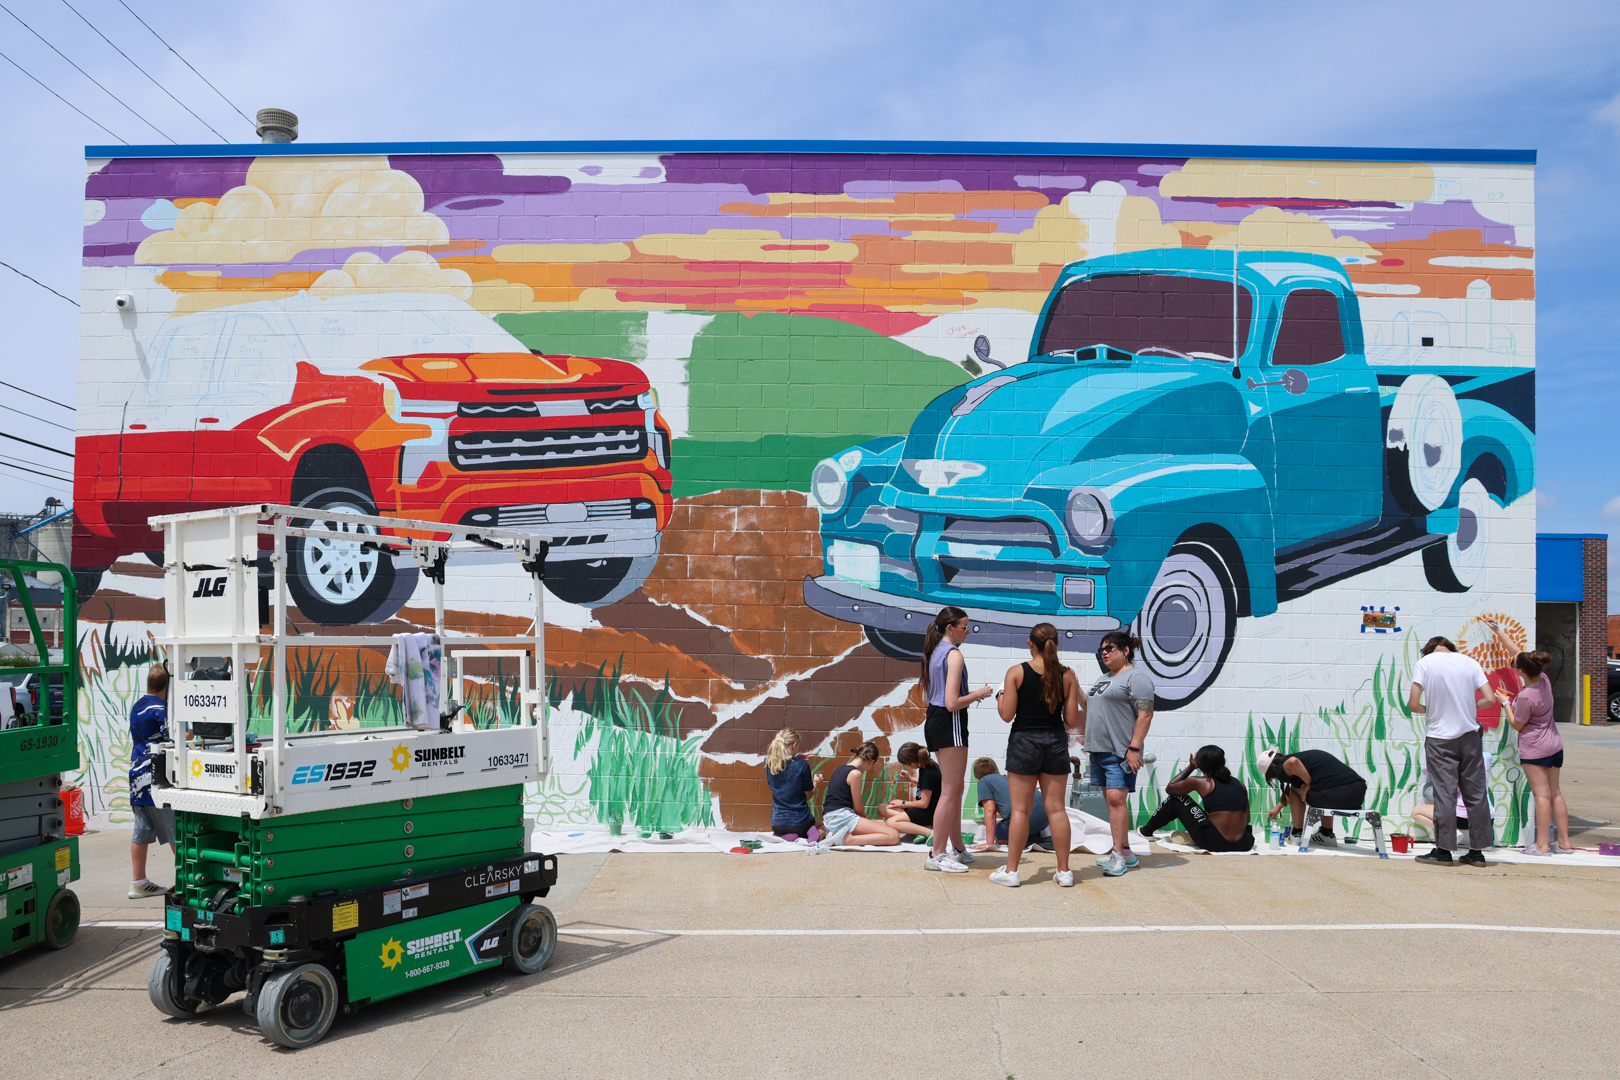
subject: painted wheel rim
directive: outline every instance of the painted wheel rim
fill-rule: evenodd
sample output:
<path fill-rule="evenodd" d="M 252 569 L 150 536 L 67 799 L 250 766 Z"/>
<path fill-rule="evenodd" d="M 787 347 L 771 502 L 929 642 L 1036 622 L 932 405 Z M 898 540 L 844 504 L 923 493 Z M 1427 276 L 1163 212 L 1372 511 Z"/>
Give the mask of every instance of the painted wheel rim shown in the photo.
<path fill-rule="evenodd" d="M 1160 684 L 1161 697 L 1174 698 L 1203 686 L 1219 661 L 1227 622 L 1227 593 L 1213 568 L 1205 560 L 1188 553 L 1173 553 L 1163 564 L 1136 623 L 1136 632 L 1143 642 L 1144 661 Z"/>
<path fill-rule="evenodd" d="M 361 543 L 336 540 L 324 537 L 305 537 L 302 550 L 303 576 L 311 591 L 332 604 L 350 604 L 362 596 L 376 578 L 382 554 L 374 550 L 362 550 Z M 312 523 L 314 527 L 347 534 L 373 536 L 379 535 L 374 528 L 346 522 L 321 521 Z M 362 508 L 338 504 L 327 509 L 359 514 L 365 512 Z"/>

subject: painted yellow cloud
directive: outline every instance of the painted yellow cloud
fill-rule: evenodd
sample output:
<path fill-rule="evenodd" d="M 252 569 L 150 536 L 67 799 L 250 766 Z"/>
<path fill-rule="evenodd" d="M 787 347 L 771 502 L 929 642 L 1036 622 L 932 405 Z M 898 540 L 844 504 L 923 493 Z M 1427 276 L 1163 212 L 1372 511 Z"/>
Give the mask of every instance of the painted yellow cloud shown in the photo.
<path fill-rule="evenodd" d="M 1349 236 L 1336 236 L 1328 224 L 1308 214 L 1288 212 L 1275 207 L 1262 207 L 1243 219 L 1236 229 L 1212 238 L 1208 246 L 1212 249 L 1231 249 L 1236 245 L 1247 251 L 1263 250 L 1308 252 L 1337 258 L 1362 257 L 1377 257 L 1380 253 L 1369 244 Z"/>
<path fill-rule="evenodd" d="M 386 262 L 370 252 L 359 252 L 349 256 L 341 270 L 329 270 L 319 276 L 309 290 L 310 295 L 326 297 L 357 293 L 429 292 L 451 295 L 463 300 L 471 299 L 473 292 L 473 281 L 465 271 L 441 267 L 433 257 L 422 251 L 405 251 Z"/>
<path fill-rule="evenodd" d="M 1182 198 L 1261 199 L 1301 199 L 1358 202 L 1422 202 L 1433 198 L 1434 178 L 1432 169 L 1423 163 L 1222 160 L 1191 159 L 1178 171 L 1164 175 L 1159 183 L 1161 195 Z"/>
<path fill-rule="evenodd" d="M 490 254 L 496 262 L 526 263 L 589 263 L 626 261 L 632 257 L 630 245 L 615 242 L 604 244 L 511 244 L 495 246 Z"/>
<path fill-rule="evenodd" d="M 915 245 L 920 254 L 926 256 L 946 253 L 959 254 L 959 261 L 946 261 L 936 258 L 905 264 L 900 268 L 907 273 L 954 274 L 1017 271 L 1038 271 L 1042 265 L 1061 265 L 1085 257 L 1084 243 L 1088 237 L 1088 226 L 1062 202 L 1041 208 L 1028 228 L 1017 233 L 958 236 L 953 242 L 926 242 Z"/>
<path fill-rule="evenodd" d="M 244 184 L 227 192 L 215 203 L 197 202 L 184 208 L 172 229 L 145 238 L 134 255 L 136 264 L 229 264 L 286 262 L 307 249 L 382 246 L 424 246 L 446 243 L 449 232 L 441 219 L 424 211 L 423 191 L 411 175 L 390 168 L 385 157 L 305 158 L 297 157 L 257 158 L 248 170 Z"/>
<path fill-rule="evenodd" d="M 857 244 L 819 239 L 791 239 L 769 230 L 711 229 L 701 236 L 680 234 L 649 234 L 634 240 L 634 247 L 640 254 L 673 257 L 691 261 L 776 262 L 785 263 L 824 262 L 853 262 L 859 255 Z"/>

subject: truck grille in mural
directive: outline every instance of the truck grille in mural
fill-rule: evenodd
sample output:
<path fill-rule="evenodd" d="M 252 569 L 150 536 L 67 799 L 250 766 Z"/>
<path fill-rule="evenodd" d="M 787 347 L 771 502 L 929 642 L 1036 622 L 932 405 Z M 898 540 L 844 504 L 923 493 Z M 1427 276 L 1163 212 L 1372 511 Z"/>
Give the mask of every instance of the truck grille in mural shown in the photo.
<path fill-rule="evenodd" d="M 544 415 L 581 415 L 636 411 L 640 410 L 640 403 L 635 395 L 583 400 L 483 402 L 462 402 L 457 409 L 458 416 L 472 419 L 538 417 Z"/>
<path fill-rule="evenodd" d="M 984 519 L 950 518 L 941 534 L 941 539 L 946 542 L 975 545 L 1037 548 L 1056 554 L 1057 547 L 1052 530 L 1045 523 L 1027 519 Z"/>
<path fill-rule="evenodd" d="M 646 455 L 646 428 L 617 426 L 595 429 L 565 429 L 554 431 L 509 432 L 495 431 L 470 433 L 453 437 L 450 441 L 451 457 L 457 468 L 468 471 L 534 469 L 568 465 L 617 463 L 638 460 Z"/>
<path fill-rule="evenodd" d="M 617 499 L 579 504 L 534 504 L 483 508 L 465 515 L 462 523 L 511 528 L 537 525 L 605 521 L 629 521 L 638 518 L 653 518 L 655 509 L 650 500 Z"/>

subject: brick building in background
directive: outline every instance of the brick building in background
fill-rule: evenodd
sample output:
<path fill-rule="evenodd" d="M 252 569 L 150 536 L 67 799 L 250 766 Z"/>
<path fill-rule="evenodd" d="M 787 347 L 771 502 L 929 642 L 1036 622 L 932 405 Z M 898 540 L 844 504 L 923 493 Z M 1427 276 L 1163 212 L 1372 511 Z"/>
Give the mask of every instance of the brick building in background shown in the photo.
<path fill-rule="evenodd" d="M 1552 654 L 1556 720 L 1563 722 L 1609 723 L 1606 657 L 1610 654 L 1612 621 L 1607 612 L 1607 536 L 1603 534 L 1537 534 L 1537 592 L 1536 647 Z"/>

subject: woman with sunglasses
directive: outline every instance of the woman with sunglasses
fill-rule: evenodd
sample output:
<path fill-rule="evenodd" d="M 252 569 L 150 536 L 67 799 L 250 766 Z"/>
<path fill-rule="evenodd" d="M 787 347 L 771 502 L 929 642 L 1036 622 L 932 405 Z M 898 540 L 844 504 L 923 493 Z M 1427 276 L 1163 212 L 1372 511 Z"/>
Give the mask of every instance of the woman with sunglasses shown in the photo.
<path fill-rule="evenodd" d="M 1104 788 L 1114 845 L 1112 852 L 1097 860 L 1107 876 L 1119 876 L 1138 866 L 1138 859 L 1130 850 L 1128 796 L 1135 789 L 1136 775 L 1142 766 L 1142 750 L 1153 716 L 1156 687 L 1149 673 L 1134 665 L 1134 655 L 1142 642 L 1122 629 L 1105 634 L 1099 648 L 1099 657 L 1106 670 L 1089 692 L 1085 746 L 1091 761 L 1091 784 Z"/>
<path fill-rule="evenodd" d="M 928 703 L 924 728 L 926 748 L 939 762 L 942 784 L 934 819 L 933 842 L 925 869 L 950 873 L 964 873 L 974 857 L 967 851 L 960 831 L 968 753 L 968 707 L 994 693 L 989 684 L 969 694 L 966 666 L 960 647 L 969 635 L 971 626 L 965 610 L 949 605 L 938 613 L 926 632 L 920 680 Z"/>

